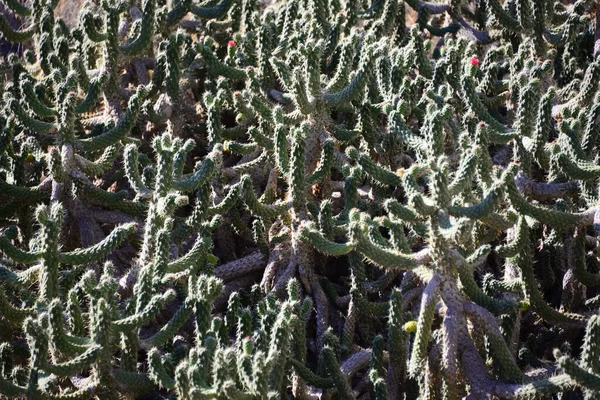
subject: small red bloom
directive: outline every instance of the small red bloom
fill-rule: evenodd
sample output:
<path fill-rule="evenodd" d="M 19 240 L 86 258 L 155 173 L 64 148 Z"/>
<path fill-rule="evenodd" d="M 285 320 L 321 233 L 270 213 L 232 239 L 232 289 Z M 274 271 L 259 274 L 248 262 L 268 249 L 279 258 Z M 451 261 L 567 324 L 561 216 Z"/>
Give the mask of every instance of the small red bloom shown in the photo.
<path fill-rule="evenodd" d="M 230 47 L 234 47 L 236 46 L 236 42 L 233 40 L 229 40 L 228 45 Z"/>
<path fill-rule="evenodd" d="M 473 66 L 478 66 L 479 63 L 479 59 L 475 57 L 472 57 L 470 60 L 470 64 Z"/>

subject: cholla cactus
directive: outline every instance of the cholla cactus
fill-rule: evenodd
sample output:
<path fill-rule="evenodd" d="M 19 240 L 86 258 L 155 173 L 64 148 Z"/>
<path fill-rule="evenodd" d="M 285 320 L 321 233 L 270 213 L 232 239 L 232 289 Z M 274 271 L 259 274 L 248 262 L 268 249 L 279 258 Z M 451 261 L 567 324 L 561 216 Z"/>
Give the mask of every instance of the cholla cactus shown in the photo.
<path fill-rule="evenodd" d="M 87 2 L 74 26 L 68 26 L 57 13 L 55 0 L 7 1 L 0 27 L 4 39 L 23 46 L 3 60 L 0 147 L 0 398 L 68 398 L 297 399 L 450 399 L 535 398 L 582 393 L 588 399 L 599 394 L 598 316 L 600 276 L 598 257 L 598 120 L 600 113 L 597 10 L 590 1 L 504 0 L 429 2 L 418 0 L 331 1 L 295 0 L 262 4 L 256 0 Z M 16 30 L 9 12 L 23 23 Z"/>

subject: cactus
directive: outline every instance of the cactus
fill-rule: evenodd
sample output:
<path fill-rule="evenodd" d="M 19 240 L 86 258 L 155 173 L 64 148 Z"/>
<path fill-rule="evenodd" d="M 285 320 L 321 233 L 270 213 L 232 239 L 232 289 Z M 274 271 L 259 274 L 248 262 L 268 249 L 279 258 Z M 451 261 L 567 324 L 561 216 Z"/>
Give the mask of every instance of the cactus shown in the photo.
<path fill-rule="evenodd" d="M 428 2 L 419 0 L 302 0 L 263 2 L 252 0 L 150 0 L 86 2 L 75 22 L 62 19 L 55 0 L 6 0 L 0 31 L 5 40 L 15 44 L 0 64 L 0 398 L 117 398 L 248 399 L 544 398 L 553 395 L 598 398 L 600 377 L 598 357 L 598 176 L 599 73 L 596 9 L 591 2 L 523 1 Z"/>

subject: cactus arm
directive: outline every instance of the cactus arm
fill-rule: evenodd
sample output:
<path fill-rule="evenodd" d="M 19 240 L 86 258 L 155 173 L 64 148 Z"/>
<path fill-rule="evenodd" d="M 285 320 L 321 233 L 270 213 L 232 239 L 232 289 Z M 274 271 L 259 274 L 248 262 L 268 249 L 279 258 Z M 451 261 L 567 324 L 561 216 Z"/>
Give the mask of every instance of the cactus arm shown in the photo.
<path fill-rule="evenodd" d="M 502 180 L 505 185 L 507 195 L 512 205 L 519 213 L 532 217 L 541 222 L 549 225 L 557 229 L 588 225 L 593 221 L 593 212 L 573 213 L 564 212 L 551 210 L 532 204 L 521 196 L 514 180 L 514 171 L 517 165 L 513 164 L 514 165 L 508 168 Z"/>
<path fill-rule="evenodd" d="M 535 200 L 542 201 L 549 201 L 573 195 L 577 193 L 579 189 L 579 183 L 575 181 L 571 181 L 559 183 L 544 183 L 536 182 L 527 177 L 521 170 L 515 179 L 515 181 L 519 191 L 522 195 L 530 197 Z"/>
<path fill-rule="evenodd" d="M 257 143 L 243 143 L 232 141 L 225 141 L 223 145 L 224 151 L 229 152 L 240 155 L 249 155 L 253 153 L 257 150 Z"/>
<path fill-rule="evenodd" d="M 265 260 L 263 255 L 258 251 L 247 256 L 229 263 L 221 265 L 215 268 L 214 272 L 214 276 L 226 282 L 230 281 L 255 271 L 264 269 L 265 265 Z"/>
<path fill-rule="evenodd" d="M 565 390 L 572 388 L 574 384 L 573 380 L 566 374 L 560 374 L 544 380 L 540 380 L 530 383 L 517 386 L 513 393 L 517 399 L 543 399 L 551 395 L 563 392 Z"/>
<path fill-rule="evenodd" d="M 499 22 L 501 26 L 511 31 L 515 32 L 520 33 L 523 29 L 519 21 L 510 16 L 503 8 L 498 0 L 486 0 L 486 3 L 490 11 Z"/>
<path fill-rule="evenodd" d="M 579 90 L 579 98 L 578 104 L 582 106 L 588 106 L 593 99 L 595 93 L 597 88 L 597 83 L 600 78 L 600 63 L 597 59 L 589 64 L 585 72 L 584 78 L 580 89 Z"/>
<path fill-rule="evenodd" d="M 478 285 L 467 266 L 464 266 L 459 269 L 459 277 L 462 288 L 470 299 L 480 306 L 495 314 L 502 314 L 515 309 L 516 305 L 515 301 L 503 300 L 499 300 L 487 295 Z"/>
<path fill-rule="evenodd" d="M 10 303 L 3 293 L 0 292 L 0 311 L 4 319 L 17 326 L 21 325 L 27 317 L 33 317 L 35 314 L 35 310 L 32 308 L 20 308 L 16 307 Z"/>
<path fill-rule="evenodd" d="M 39 273 L 41 266 L 37 264 L 23 271 L 18 272 L 17 275 L 18 281 L 22 284 L 33 284 Z"/>
<path fill-rule="evenodd" d="M 555 350 L 554 354 L 558 361 L 559 366 L 564 370 L 567 375 L 581 387 L 592 392 L 600 392 L 600 376 L 585 370 L 578 365 L 571 357 L 566 356 L 562 356 L 558 350 Z"/>
<path fill-rule="evenodd" d="M 352 129 L 347 129 L 342 126 L 344 125 L 341 125 L 334 127 L 333 137 L 334 136 L 338 141 L 343 142 L 350 142 L 357 137 L 360 133 L 358 130 Z"/>
<path fill-rule="evenodd" d="M 148 353 L 148 358 L 149 376 L 151 380 L 161 387 L 168 389 L 173 389 L 175 386 L 175 380 L 168 375 L 164 367 L 163 363 L 162 358 L 156 348 L 152 348 Z"/>
<path fill-rule="evenodd" d="M 75 159 L 78 169 L 84 173 L 88 176 L 92 177 L 101 175 L 106 169 L 92 161 L 89 160 L 75 153 Z M 57 181 L 62 180 L 61 178 L 58 178 Z M 56 174 L 57 178 L 60 174 Z"/>
<path fill-rule="evenodd" d="M 173 189 L 184 192 L 191 192 L 195 190 L 205 184 L 215 172 L 215 163 L 209 154 L 202 162 L 200 166 L 197 171 L 187 176 L 183 176 L 182 179 L 173 182 Z"/>
<path fill-rule="evenodd" d="M 273 326 L 267 359 L 267 362 L 271 370 L 269 374 L 268 383 L 270 390 L 275 392 L 280 393 L 287 372 L 286 369 L 287 360 L 289 356 L 291 346 L 290 342 L 291 338 L 291 328 L 290 324 L 291 314 L 291 307 L 288 303 L 284 303 Z"/>
<path fill-rule="evenodd" d="M 140 109 L 146 93 L 146 91 L 143 87 L 139 87 L 135 95 L 130 98 L 127 109 L 122 119 L 119 121 L 115 127 L 97 136 L 91 138 L 78 140 L 78 145 L 85 151 L 91 151 L 100 150 L 113 145 L 124 139 L 134 126 L 135 126 Z"/>
<path fill-rule="evenodd" d="M 358 163 L 362 166 L 366 173 L 370 176 L 375 180 L 384 184 L 395 186 L 400 186 L 402 182 L 401 178 L 396 174 L 378 165 L 369 157 L 365 154 L 360 154 L 358 158 Z"/>
<path fill-rule="evenodd" d="M 95 161 L 91 161 L 75 153 L 75 160 L 78 166 L 82 172 L 89 176 L 97 176 L 101 175 L 107 171 L 108 169 L 112 167 L 114 161 L 117 157 L 119 153 L 119 145 L 111 146 L 106 148 L 100 158 Z"/>
<path fill-rule="evenodd" d="M 522 137 L 516 130 L 506 132 L 498 131 L 489 125 L 484 125 L 488 133 L 489 139 L 490 142 L 496 144 L 505 144 L 509 143 L 512 139 L 520 138 L 527 141 L 528 137 Z"/>
<path fill-rule="evenodd" d="M 354 56 L 355 48 L 354 38 L 350 37 L 343 45 L 337 67 L 334 75 L 328 83 L 326 90 L 328 92 L 335 92 L 341 90 L 347 82 L 352 65 L 352 57 Z"/>
<path fill-rule="evenodd" d="M 82 335 L 84 331 L 84 322 L 83 313 L 80 306 L 78 297 L 75 289 L 70 289 L 67 295 L 67 305 L 66 303 L 67 319 L 68 323 L 71 330 L 75 335 Z"/>
<path fill-rule="evenodd" d="M 182 271 L 190 266 L 198 263 L 202 259 L 207 256 L 211 245 L 211 241 L 204 237 L 198 237 L 191 250 L 183 256 L 175 260 L 168 263 L 166 270 L 169 273 L 176 273 Z"/>
<path fill-rule="evenodd" d="M 232 0 L 221 0 L 218 4 L 212 7 L 205 7 L 197 6 L 192 4 L 190 7 L 190 11 L 195 15 L 200 18 L 205 19 L 216 19 L 220 18 L 225 15 L 231 6 L 235 2 Z"/>
<path fill-rule="evenodd" d="M 137 146 L 133 144 L 130 144 L 125 147 L 123 159 L 125 173 L 129 181 L 131 186 L 140 197 L 150 197 L 151 193 L 150 189 L 143 183 L 141 177 L 139 173 L 138 164 L 138 155 Z"/>
<path fill-rule="evenodd" d="M 469 74 L 463 73 L 461 76 L 461 87 L 464 100 L 469 107 L 478 117 L 480 119 L 486 123 L 493 129 L 504 134 L 508 129 L 494 118 L 489 113 L 478 96 L 473 79 Z"/>
<path fill-rule="evenodd" d="M 498 363 L 501 379 L 516 383 L 521 383 L 523 378 L 521 371 L 517 365 L 497 325 L 494 317 L 486 310 L 472 303 L 464 303 L 465 312 L 472 317 L 484 330 L 489 341 L 494 360 Z"/>
<path fill-rule="evenodd" d="M 422 216 L 429 216 L 435 214 L 439 209 L 437 206 L 433 205 L 431 200 L 424 197 L 418 189 L 418 185 L 414 175 L 415 170 L 411 171 L 410 169 L 404 173 L 402 184 L 407 194 L 409 206 Z"/>
<path fill-rule="evenodd" d="M 322 349 L 323 362 L 326 370 L 330 376 L 334 383 L 341 397 L 345 399 L 356 399 L 353 393 L 349 383 L 344 374 L 341 370 L 335 354 L 333 350 L 329 346 Z"/>
<path fill-rule="evenodd" d="M 183 19 L 190 10 L 191 0 L 182 0 L 175 2 L 173 8 L 168 12 L 166 22 L 167 27 L 172 27 Z"/>
<path fill-rule="evenodd" d="M 151 43 L 154 32 L 154 28 L 156 17 L 156 0 L 146 0 L 143 4 L 143 15 L 139 35 L 133 40 L 119 47 L 119 51 L 124 54 L 130 56 L 139 54 L 147 48 Z"/>
<path fill-rule="evenodd" d="M 584 317 L 577 314 L 565 314 L 554 309 L 546 302 L 538 287 L 538 283 L 533 268 L 529 245 L 529 237 L 528 228 L 522 216 L 517 224 L 517 237 L 520 241 L 517 245 L 519 250 L 516 256 L 512 259 L 519 267 L 521 271 L 523 282 L 523 287 L 526 298 L 530 305 L 532 310 L 549 323 L 573 325 L 578 326 L 584 322 Z"/>
<path fill-rule="evenodd" d="M 371 69 L 372 63 L 375 58 L 374 54 L 368 54 L 374 50 L 370 45 L 367 49 L 363 50 L 367 55 L 363 55 L 359 64 L 358 70 L 357 72 L 349 84 L 338 92 L 334 93 L 327 93 L 323 94 L 323 100 L 329 107 L 340 107 L 352 101 L 359 95 L 366 83 Z"/>
<path fill-rule="evenodd" d="M 531 137 L 535 124 L 535 119 L 536 115 L 534 107 L 538 103 L 539 95 L 539 78 L 532 78 L 520 91 L 519 96 L 517 114 L 515 123 L 516 131 L 519 137 L 523 138 L 526 137 Z"/>
<path fill-rule="evenodd" d="M 165 46 L 165 42 L 161 42 L 158 47 L 159 47 L 159 51 L 156 57 L 156 61 L 154 66 L 152 78 L 148 87 L 148 98 L 153 98 L 158 92 L 162 86 L 164 82 L 166 77 L 167 61 L 167 56 Z"/>
<path fill-rule="evenodd" d="M 252 160 L 247 162 L 238 164 L 232 167 L 234 174 L 239 174 L 250 173 L 254 171 L 267 161 L 269 157 L 269 153 L 266 151 L 260 150 L 260 155 Z"/>
<path fill-rule="evenodd" d="M 313 184 L 322 181 L 326 177 L 330 170 L 332 166 L 333 162 L 333 150 L 334 146 L 333 141 L 327 140 L 323 145 L 321 157 L 319 166 L 307 179 L 307 184 Z"/>
<path fill-rule="evenodd" d="M 37 95 L 34 90 L 32 82 L 28 79 L 22 79 L 20 83 L 21 92 L 26 100 L 28 105 L 33 112 L 37 115 L 41 117 L 52 117 L 57 115 L 57 110 L 49 107 L 42 103 Z"/>
<path fill-rule="evenodd" d="M 387 199 L 384 203 L 385 210 L 395 218 L 401 221 L 412 223 L 418 222 L 421 220 L 417 214 L 412 210 L 408 207 L 401 204 L 396 200 L 392 199 Z"/>
<path fill-rule="evenodd" d="M 581 367 L 589 371 L 594 371 L 596 374 L 600 369 L 600 361 L 599 352 L 597 344 L 600 337 L 600 315 L 594 315 L 588 320 L 581 355 L 581 361 L 580 363 Z"/>
<path fill-rule="evenodd" d="M 0 282 L 5 282 L 10 284 L 14 284 L 19 282 L 20 280 L 20 274 L 14 272 L 9 268 L 5 266 L 0 264 Z"/>
<path fill-rule="evenodd" d="M 41 134 L 50 133 L 56 133 L 58 129 L 56 124 L 39 120 L 31 117 L 27 114 L 23 108 L 16 99 L 10 98 L 7 102 L 9 108 L 14 114 L 19 122 L 24 126 L 29 129 L 33 131 Z"/>
<path fill-rule="evenodd" d="M 518 255 L 521 250 L 522 245 L 527 239 L 526 237 L 522 237 L 522 235 L 527 235 L 528 231 L 525 229 L 520 229 L 516 231 L 516 235 L 514 239 L 510 242 L 506 244 L 498 246 L 496 249 L 498 256 L 505 258 L 512 258 Z"/>
<path fill-rule="evenodd" d="M 597 179 L 600 175 L 600 166 L 595 165 L 583 160 L 573 159 L 571 157 L 564 154 L 561 154 L 558 158 L 558 164 L 569 177 L 576 180 L 592 180 Z"/>
<path fill-rule="evenodd" d="M 198 49 L 206 61 L 210 72 L 215 76 L 222 76 L 234 80 L 244 80 L 248 77 L 244 70 L 238 68 L 232 67 L 218 60 L 209 47 L 201 44 L 198 44 Z"/>
<path fill-rule="evenodd" d="M 411 255 L 407 255 L 388 249 L 384 249 L 373 244 L 369 239 L 362 235 L 361 242 L 356 243 L 355 247 L 358 252 L 377 265 L 387 268 L 411 269 L 419 265 L 429 258 L 429 251 L 427 250 Z"/>
<path fill-rule="evenodd" d="M 189 138 L 183 145 L 180 149 L 178 149 L 174 156 L 173 167 L 173 176 L 176 177 L 182 176 L 185 165 L 185 158 L 188 153 L 193 150 L 196 145 L 195 140 Z"/>
<path fill-rule="evenodd" d="M 280 60 L 275 57 L 271 57 L 269 61 L 279 81 L 284 89 L 289 92 L 293 85 L 292 72 L 288 66 L 284 61 Z M 275 53 L 278 52 L 276 48 Z"/>
<path fill-rule="evenodd" d="M 452 206 L 448 207 L 448 213 L 453 216 L 458 217 L 467 217 L 471 219 L 481 219 L 487 216 L 493 212 L 500 201 L 502 197 L 500 185 L 492 188 L 479 204 L 471 206 Z"/>
<path fill-rule="evenodd" d="M 20 398 L 24 397 L 27 393 L 27 388 L 16 385 L 13 383 L 0 377 L 0 395 L 5 396 L 8 398 Z"/>
<path fill-rule="evenodd" d="M 33 13 L 32 12 L 30 8 L 20 3 L 19 1 L 15 0 L 3 0 L 3 3 L 13 12 L 18 15 L 25 17 L 29 16 Z"/>
<path fill-rule="evenodd" d="M 16 43 L 22 43 L 30 40 L 37 31 L 37 25 L 33 25 L 28 28 L 17 30 L 13 30 L 3 13 L 0 17 L 0 31 L 5 39 L 11 42 Z"/>
<path fill-rule="evenodd" d="M 352 221 L 352 218 L 357 218 L 351 216 L 351 223 L 350 227 L 351 237 L 351 243 L 354 243 L 356 250 L 368 259 L 378 265 L 387 268 L 410 269 L 427 262 L 430 258 L 428 249 L 424 249 L 418 253 L 407 255 L 396 251 L 392 249 L 383 248 L 373 243 L 366 234 L 368 227 L 364 222 Z"/>
<path fill-rule="evenodd" d="M 477 167 L 477 145 L 473 150 L 468 152 L 465 157 L 462 158 L 453 179 L 448 188 L 449 193 L 453 195 L 457 194 L 469 188 L 475 175 Z"/>
<path fill-rule="evenodd" d="M 247 133 L 252 141 L 254 143 L 258 146 L 262 147 L 267 150 L 272 151 L 274 148 L 274 144 L 272 140 L 268 137 L 260 130 L 253 127 L 249 129 L 248 128 Z"/>
<path fill-rule="evenodd" d="M 539 103 L 536 122 L 532 137 L 533 141 L 532 140 L 531 152 L 534 154 L 536 162 L 542 167 L 547 169 L 548 165 L 548 161 L 547 156 L 544 150 L 544 147 L 548 138 L 549 132 L 551 132 L 553 122 L 552 117 L 552 105 L 555 95 L 555 90 L 552 86 L 541 98 Z"/>
<path fill-rule="evenodd" d="M 594 98 L 594 103 L 589 110 L 586 116 L 586 121 L 585 125 L 584 132 L 581 142 L 582 149 L 585 154 L 589 156 L 598 138 L 598 119 L 600 116 L 600 95 L 597 95 L 595 99 Z"/>
<path fill-rule="evenodd" d="M 250 106 L 249 109 L 253 110 L 255 113 L 257 115 L 264 120 L 270 122 L 273 118 L 273 107 L 270 101 L 264 96 L 259 94 L 255 94 L 249 91 L 244 91 L 244 97 L 248 102 Z"/>
<path fill-rule="evenodd" d="M 428 344 L 431 334 L 432 325 L 435 314 L 435 308 L 438 301 L 439 279 L 435 275 L 428 283 L 423 292 L 421 302 L 420 312 L 417 324 L 417 329 L 414 341 L 409 364 L 409 372 L 411 376 L 415 377 L 421 374 L 426 361 Z"/>
<path fill-rule="evenodd" d="M 74 337 L 67 334 L 64 329 L 64 324 L 61 303 L 58 299 L 54 299 L 49 306 L 49 337 L 55 347 L 63 356 L 80 355 L 90 349 L 88 338 L 84 338 Z"/>
<path fill-rule="evenodd" d="M 318 375 L 313 372 L 301 362 L 293 358 L 289 358 L 289 362 L 292 366 L 298 375 L 304 379 L 307 383 L 311 385 L 319 388 L 326 389 L 335 387 L 335 384 L 332 378 L 326 377 L 322 377 Z"/>
<path fill-rule="evenodd" d="M 52 182 L 51 180 L 45 181 L 37 186 L 32 187 L 13 185 L 8 183 L 4 180 L 0 179 L 0 191 L 4 194 L 8 194 L 12 198 L 21 201 L 29 201 L 34 202 L 42 199 L 47 197 L 50 193 L 51 185 L 47 184 Z"/>
<path fill-rule="evenodd" d="M 243 190 L 241 182 L 232 185 L 225 196 L 218 205 L 212 206 L 208 209 L 208 215 L 212 216 L 222 214 L 232 208 L 238 201 Z"/>
<path fill-rule="evenodd" d="M 60 263 L 70 265 L 82 265 L 97 261 L 105 257 L 121 245 L 128 236 L 135 232 L 137 224 L 133 223 L 117 226 L 113 230 L 107 237 L 97 244 L 85 249 L 80 249 L 59 254 L 58 259 Z"/>
<path fill-rule="evenodd" d="M 576 232 L 576 236 L 574 240 L 574 245 L 571 251 L 573 252 L 573 266 L 572 266 L 575 277 L 578 281 L 589 287 L 596 287 L 600 286 L 600 274 L 589 272 L 586 267 L 585 244 L 585 231 L 579 228 Z"/>
<path fill-rule="evenodd" d="M 369 371 L 369 378 L 372 384 L 375 395 L 375 400 L 388 400 L 388 392 L 386 380 L 382 377 L 380 373 L 373 369 Z"/>
<path fill-rule="evenodd" d="M 35 262 L 41 259 L 43 255 L 42 251 L 38 252 L 30 252 L 24 251 L 13 245 L 7 237 L 3 235 L 4 236 L 0 236 L 0 250 L 6 254 L 10 259 L 18 263 L 25 264 L 30 264 Z"/>
<path fill-rule="evenodd" d="M 107 35 L 98 31 L 95 26 L 94 21 L 94 17 L 91 12 L 84 12 L 81 18 L 83 28 L 87 36 L 92 42 L 96 42 L 98 43 L 103 42 L 107 40 Z"/>
<path fill-rule="evenodd" d="M 174 335 L 179 329 L 189 318 L 192 315 L 193 307 L 184 303 L 167 324 L 162 327 L 159 331 L 149 338 L 141 341 L 140 347 L 146 349 L 152 349 L 163 345 L 174 336 Z"/>
<path fill-rule="evenodd" d="M 81 173 L 74 176 L 77 186 L 86 192 L 86 196 L 91 203 L 107 207 L 107 208 L 120 210 L 131 215 L 140 216 L 145 216 L 147 212 L 147 206 L 144 204 L 126 200 L 118 193 L 110 193 L 103 190 L 92 183 Z"/>
<path fill-rule="evenodd" d="M 93 345 L 80 355 L 66 362 L 55 364 L 47 364 L 42 367 L 43 370 L 49 373 L 59 376 L 72 376 L 89 367 L 90 365 L 95 363 L 101 353 L 102 349 L 101 345 Z"/>
<path fill-rule="evenodd" d="M 139 398 L 155 389 L 155 385 L 154 384 L 147 374 L 139 374 L 135 372 L 125 371 L 121 369 L 112 369 L 111 374 L 117 383 L 120 392 L 127 394 L 134 398 Z"/>
<path fill-rule="evenodd" d="M 174 299 L 175 295 L 174 291 L 170 290 L 165 293 L 153 296 L 142 311 L 131 316 L 112 322 L 112 329 L 116 332 L 122 332 L 140 327 L 155 316 L 159 312 L 163 305 Z"/>
<path fill-rule="evenodd" d="M 75 111 L 78 113 L 85 113 L 90 111 L 99 103 L 103 88 L 108 80 L 108 74 L 103 74 L 99 76 L 99 77 L 92 81 L 87 89 L 87 93 L 85 97 L 82 102 L 75 106 Z"/>
<path fill-rule="evenodd" d="M 287 203 L 282 203 L 271 205 L 266 205 L 260 202 L 254 191 L 250 176 L 244 174 L 240 181 L 243 191 L 243 196 L 244 202 L 250 211 L 254 214 L 263 218 L 275 218 L 285 212 L 287 212 L 289 207 Z"/>
<path fill-rule="evenodd" d="M 341 256 L 349 253 L 355 247 L 350 243 L 336 243 L 329 240 L 319 232 L 314 224 L 304 224 L 300 226 L 298 233 L 299 239 L 311 245 L 322 253 L 334 256 Z"/>
<path fill-rule="evenodd" d="M 293 78 L 291 90 L 292 97 L 297 110 L 302 114 L 307 115 L 314 111 L 314 106 L 313 102 L 309 101 L 308 95 L 306 89 L 306 81 L 304 75 L 300 68 L 296 68 L 293 73 Z"/>
<path fill-rule="evenodd" d="M 389 308 L 389 302 L 373 302 L 369 301 L 362 296 L 358 296 L 356 299 L 356 303 L 357 307 L 363 315 L 378 316 L 384 316 L 388 314 Z"/>
<path fill-rule="evenodd" d="M 404 390 L 405 386 L 407 359 L 407 351 L 406 345 L 408 336 L 403 327 L 405 318 L 404 315 L 404 309 L 403 298 L 400 290 L 396 288 L 392 292 L 389 303 L 388 320 L 389 320 L 388 335 L 389 355 L 387 381 L 388 394 L 389 398 L 397 398 Z"/>

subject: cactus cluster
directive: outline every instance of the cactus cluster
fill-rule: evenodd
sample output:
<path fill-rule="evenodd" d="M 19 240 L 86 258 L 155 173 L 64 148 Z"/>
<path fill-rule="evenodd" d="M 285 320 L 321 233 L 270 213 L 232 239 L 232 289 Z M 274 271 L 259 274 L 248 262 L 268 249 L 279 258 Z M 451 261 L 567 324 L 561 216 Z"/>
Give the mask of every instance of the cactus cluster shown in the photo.
<path fill-rule="evenodd" d="M 491 399 L 600 398 L 600 150 L 600 10 L 596 1 L 512 0 L 274 0 L 106 0 L 85 2 L 75 26 L 69 26 L 55 11 L 58 0 L 1 0 L 8 12 L 0 17 L 2 38 L 15 44 L 0 65 L 0 398 L 55 399 Z"/>

